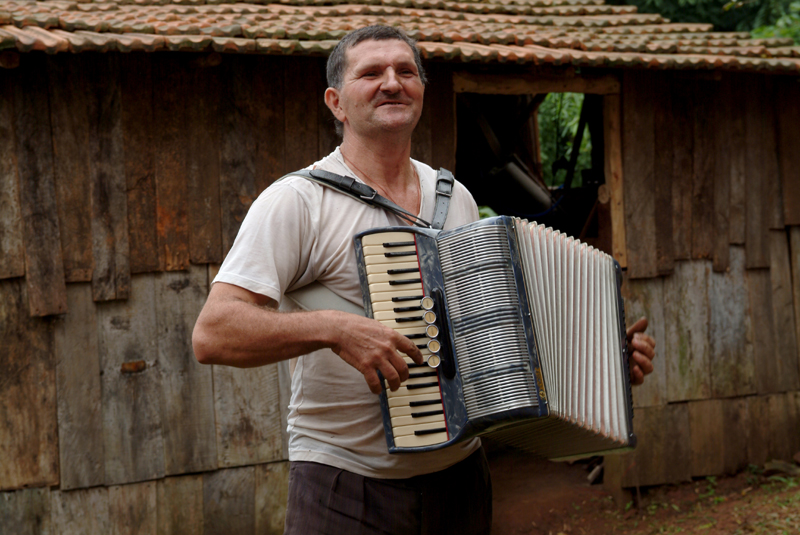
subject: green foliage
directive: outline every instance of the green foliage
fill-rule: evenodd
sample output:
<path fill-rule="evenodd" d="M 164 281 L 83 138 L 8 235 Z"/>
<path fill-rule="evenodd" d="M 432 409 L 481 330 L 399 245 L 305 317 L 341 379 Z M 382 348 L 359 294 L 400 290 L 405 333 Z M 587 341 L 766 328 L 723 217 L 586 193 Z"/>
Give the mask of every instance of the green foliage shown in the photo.
<path fill-rule="evenodd" d="M 775 37 L 786 38 L 792 38 L 796 45 L 800 44 L 800 1 L 795 1 L 788 5 L 787 9 L 775 20 L 774 24 L 758 26 L 750 34 L 756 38 L 771 38 Z"/>
<path fill-rule="evenodd" d="M 546 184 L 553 186 L 563 185 L 566 175 L 566 169 L 558 169 L 554 174 L 553 165 L 557 162 L 569 161 L 571 153 L 573 140 L 577 132 L 581 108 L 583 101 L 583 94 L 575 93 L 550 93 L 539 107 L 538 118 L 543 175 Z M 591 141 L 588 127 L 584 132 L 572 185 L 581 186 L 581 170 L 591 168 Z"/>
<path fill-rule="evenodd" d="M 491 207 L 487 206 L 479 206 L 479 215 L 480 219 L 483 219 L 497 216 L 498 215 Z"/>

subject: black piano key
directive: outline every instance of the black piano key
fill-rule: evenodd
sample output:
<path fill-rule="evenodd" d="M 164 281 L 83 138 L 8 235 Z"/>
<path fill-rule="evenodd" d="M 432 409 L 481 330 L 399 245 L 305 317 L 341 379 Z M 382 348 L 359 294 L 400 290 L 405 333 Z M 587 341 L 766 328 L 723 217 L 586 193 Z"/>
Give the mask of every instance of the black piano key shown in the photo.
<path fill-rule="evenodd" d="M 418 279 L 408 279 L 392 280 L 388 281 L 389 285 L 391 286 L 395 286 L 408 284 L 412 284 L 421 283 L 421 278 L 416 278 Z"/>
<path fill-rule="evenodd" d="M 415 346 L 420 349 L 424 349 L 428 347 L 427 344 L 418 344 Z"/>
<path fill-rule="evenodd" d="M 418 430 L 414 431 L 415 436 L 419 436 L 423 435 L 432 434 L 443 432 L 446 432 L 446 428 L 433 428 L 435 429 Z"/>
<path fill-rule="evenodd" d="M 382 244 L 384 248 L 401 247 L 410 246 L 414 246 L 416 242 L 412 241 L 407 241 L 409 242 L 386 242 Z"/>
<path fill-rule="evenodd" d="M 413 378 L 426 377 L 434 377 L 438 375 L 438 372 L 434 371 L 428 371 L 426 372 L 422 372 L 412 373 L 409 375 L 409 379 Z"/>
<path fill-rule="evenodd" d="M 431 411 L 422 411 L 417 413 L 413 413 L 411 414 L 412 418 L 419 418 L 429 416 L 439 415 L 443 415 L 444 414 L 443 410 L 435 410 Z"/>
<path fill-rule="evenodd" d="M 407 385 L 406 386 L 408 390 L 411 390 L 425 388 L 430 387 L 439 386 L 439 383 L 434 381 L 435 382 L 422 383 Z"/>
<path fill-rule="evenodd" d="M 393 302 L 414 301 L 414 300 L 419 301 L 421 300 L 423 296 L 419 295 L 421 296 L 406 296 L 392 297 L 391 300 Z"/>
<path fill-rule="evenodd" d="M 416 256 L 416 251 L 406 251 L 402 252 L 388 252 L 384 253 L 385 258 L 386 257 L 395 257 L 412 256 Z"/>
<path fill-rule="evenodd" d="M 411 317 L 407 317 L 395 318 L 395 321 L 398 323 L 421 321 L 423 320 L 423 316 L 413 316 Z"/>
<path fill-rule="evenodd" d="M 397 313 L 401 312 L 414 311 L 420 311 L 423 309 L 419 306 L 411 306 L 407 307 L 397 307 L 393 308 L 393 312 Z"/>
<path fill-rule="evenodd" d="M 427 363 L 418 364 L 414 363 L 408 363 L 407 366 L 410 369 L 414 368 L 429 367 Z"/>
<path fill-rule="evenodd" d="M 431 399 L 433 400 L 413 401 L 409 402 L 409 407 L 419 407 L 429 405 L 433 405 L 440 404 L 442 403 L 441 399 Z"/>
<path fill-rule="evenodd" d="M 427 335 L 424 333 L 418 333 L 416 334 L 410 334 L 404 335 L 408 338 L 413 340 L 414 339 L 427 338 Z"/>
<path fill-rule="evenodd" d="M 409 273 L 414 273 L 419 272 L 419 268 L 405 268 L 401 269 L 389 269 L 386 273 L 390 275 Z"/>

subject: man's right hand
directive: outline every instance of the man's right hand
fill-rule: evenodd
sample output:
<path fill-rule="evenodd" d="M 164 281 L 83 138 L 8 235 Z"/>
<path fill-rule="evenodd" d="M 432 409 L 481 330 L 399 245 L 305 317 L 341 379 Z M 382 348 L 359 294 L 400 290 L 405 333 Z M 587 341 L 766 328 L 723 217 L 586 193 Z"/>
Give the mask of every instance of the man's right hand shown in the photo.
<path fill-rule="evenodd" d="M 381 393 L 381 383 L 377 372 L 380 371 L 392 391 L 397 390 L 402 382 L 408 380 L 409 370 L 402 354 L 407 355 L 418 364 L 422 364 L 424 360 L 419 350 L 411 340 L 375 320 L 342 312 L 335 317 L 336 342 L 330 348 L 345 361 L 362 373 L 371 391 L 376 394 Z"/>

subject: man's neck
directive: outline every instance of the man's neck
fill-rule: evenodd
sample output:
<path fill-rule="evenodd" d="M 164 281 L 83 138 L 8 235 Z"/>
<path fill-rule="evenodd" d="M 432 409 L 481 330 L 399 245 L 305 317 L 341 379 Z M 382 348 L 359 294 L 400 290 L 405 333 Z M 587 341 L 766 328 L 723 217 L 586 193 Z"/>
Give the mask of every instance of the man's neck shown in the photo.
<path fill-rule="evenodd" d="M 365 140 L 346 135 L 340 147 L 345 160 L 355 173 L 367 175 L 361 178 L 390 192 L 401 192 L 413 185 L 416 179 L 410 160 L 410 140 L 403 142 L 381 142 L 377 140 Z"/>

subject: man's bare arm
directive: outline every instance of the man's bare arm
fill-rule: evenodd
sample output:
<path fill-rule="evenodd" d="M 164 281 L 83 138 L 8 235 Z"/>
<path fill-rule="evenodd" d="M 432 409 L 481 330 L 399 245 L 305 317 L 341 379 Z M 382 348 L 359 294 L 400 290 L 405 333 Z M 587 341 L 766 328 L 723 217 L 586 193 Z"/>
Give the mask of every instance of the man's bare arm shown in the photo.
<path fill-rule="evenodd" d="M 407 338 L 374 320 L 338 311 L 329 310 L 306 312 L 282 313 L 277 311 L 275 301 L 237 286 L 219 282 L 214 284 L 195 326 L 192 340 L 196 358 L 203 364 L 220 364 L 244 368 L 260 366 L 303 355 L 322 348 L 329 348 L 364 375 L 366 382 L 374 393 L 380 393 L 380 382 L 376 371 L 381 372 L 393 391 L 408 378 L 408 368 L 398 350 L 421 363 L 422 357 L 417 347 Z"/>

